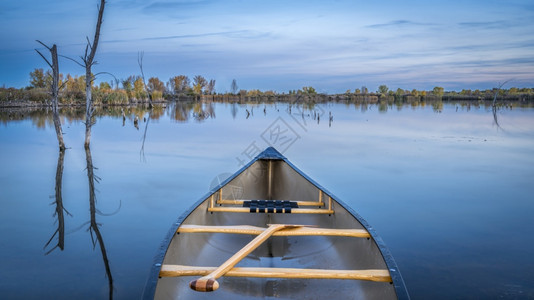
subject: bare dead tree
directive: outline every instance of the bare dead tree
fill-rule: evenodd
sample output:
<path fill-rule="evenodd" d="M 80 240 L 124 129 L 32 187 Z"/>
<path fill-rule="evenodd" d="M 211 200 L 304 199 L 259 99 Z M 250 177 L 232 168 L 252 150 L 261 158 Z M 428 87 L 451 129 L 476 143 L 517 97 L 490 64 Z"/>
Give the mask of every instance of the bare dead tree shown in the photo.
<path fill-rule="evenodd" d="M 93 65 L 97 63 L 94 60 L 99 40 L 101 27 L 105 4 L 105 0 L 100 0 L 99 9 L 94 38 L 92 44 L 87 37 L 87 43 L 84 56 L 81 58 L 86 71 L 86 119 L 85 123 L 86 127 L 85 138 L 85 147 L 89 147 L 90 143 L 91 135 L 91 128 L 94 123 L 93 118 L 94 108 L 92 98 L 92 83 L 94 79 L 93 75 L 91 70 Z"/>
<path fill-rule="evenodd" d="M 144 150 L 144 146 L 145 144 L 148 127 L 148 125 L 150 122 L 153 107 L 152 98 L 152 92 L 148 89 L 145 78 L 143 68 L 143 62 L 144 52 L 142 51 L 138 53 L 138 64 L 140 68 L 142 81 L 143 81 L 144 88 L 148 95 L 149 99 L 149 111 L 148 120 L 146 121 L 144 133 L 142 141 L 142 144 L 140 152 L 140 159 L 145 162 L 146 162 L 146 158 Z"/>
<path fill-rule="evenodd" d="M 211 79 L 208 83 L 206 89 L 208 94 L 210 95 L 214 93 L 215 91 L 215 82 L 217 82 L 213 79 Z"/>
<path fill-rule="evenodd" d="M 60 151 L 65 150 L 65 146 L 63 136 L 60 119 L 59 120 L 58 103 L 58 96 L 60 88 L 59 83 L 59 68 L 57 47 L 55 44 L 51 47 L 48 46 L 41 41 L 37 40 L 38 44 L 39 43 L 49 50 L 51 54 L 51 63 L 39 50 L 35 49 L 35 50 L 45 61 L 49 65 L 52 70 L 52 83 L 51 90 L 52 102 L 53 120 L 59 145 Z"/>
<path fill-rule="evenodd" d="M 142 51 L 140 52 L 138 52 L 138 64 L 140 68 L 142 81 L 143 81 L 144 88 L 147 93 L 149 100 L 149 109 L 151 109 L 153 108 L 152 99 L 152 94 L 150 90 L 148 89 L 145 78 L 143 68 L 143 62 L 144 52 Z"/>

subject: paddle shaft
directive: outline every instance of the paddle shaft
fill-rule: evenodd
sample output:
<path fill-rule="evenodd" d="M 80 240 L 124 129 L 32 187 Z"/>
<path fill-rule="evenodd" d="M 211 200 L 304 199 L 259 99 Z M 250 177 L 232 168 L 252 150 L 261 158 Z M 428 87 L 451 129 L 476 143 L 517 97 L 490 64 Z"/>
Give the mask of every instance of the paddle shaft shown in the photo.
<path fill-rule="evenodd" d="M 213 291 L 219 288 L 219 283 L 215 280 L 225 274 L 244 258 L 258 247 L 274 233 L 285 228 L 289 228 L 300 227 L 300 225 L 274 224 L 276 225 L 271 225 L 264 231 L 255 238 L 216 269 L 209 274 L 189 283 L 192 290 L 206 292 Z"/>

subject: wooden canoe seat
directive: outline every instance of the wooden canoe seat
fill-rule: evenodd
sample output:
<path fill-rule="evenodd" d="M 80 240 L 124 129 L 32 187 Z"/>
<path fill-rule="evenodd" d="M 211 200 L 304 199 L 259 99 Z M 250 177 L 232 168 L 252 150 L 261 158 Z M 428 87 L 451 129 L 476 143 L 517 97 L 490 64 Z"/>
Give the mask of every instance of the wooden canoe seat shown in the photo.
<path fill-rule="evenodd" d="M 222 188 L 209 197 L 209 201 L 208 212 L 252 213 L 286 213 L 309 214 L 327 214 L 331 215 L 335 213 L 332 202 L 332 197 L 327 195 L 328 197 L 328 202 L 323 201 L 323 191 L 319 189 L 319 197 L 318 201 L 304 201 L 282 200 L 249 200 L 239 199 L 235 200 L 223 199 Z M 316 208 L 301 208 L 301 206 L 318 207 Z M 229 206 L 222 206 L 224 205 L 231 205 Z"/>
<path fill-rule="evenodd" d="M 273 236 L 342 236 L 349 237 L 370 238 L 370 234 L 364 229 L 336 229 L 326 228 L 304 227 L 298 227 L 296 228 L 289 228 L 278 231 L 273 234 Z M 177 232 L 182 233 L 221 233 L 240 234 L 259 235 L 268 228 L 266 228 L 248 225 L 226 226 L 216 226 L 190 225 L 184 224 L 178 228 Z"/>
<path fill-rule="evenodd" d="M 350 270 L 305 269 L 285 268 L 264 268 L 242 267 L 234 267 L 223 276 L 236 277 L 274 278 L 301 279 L 335 279 L 358 280 L 363 280 L 381 282 L 393 282 L 387 269 Z M 164 264 L 161 268 L 159 275 L 161 277 L 196 276 L 203 276 L 207 275 L 216 269 L 215 267 L 204 267 L 177 265 L 170 265 Z"/>
<path fill-rule="evenodd" d="M 334 210 L 328 209 L 313 209 L 298 208 L 294 209 L 291 209 L 291 213 L 296 214 L 334 214 Z M 250 208 L 242 207 L 209 207 L 208 210 L 210 212 L 224 212 L 245 213 L 250 213 Z M 261 210 L 260 211 L 256 211 L 256 212 L 261 213 L 266 213 L 269 211 Z M 289 211 L 285 211 L 285 210 L 281 212 L 289 213 Z"/>
<path fill-rule="evenodd" d="M 243 200 L 245 199 L 240 200 L 236 200 L 222 199 L 223 200 L 218 200 L 217 199 L 216 204 L 225 205 L 243 205 L 248 202 L 255 201 L 261 201 L 259 200 Z M 290 202 L 294 203 L 298 206 L 313 206 L 320 207 L 325 206 L 325 202 L 304 201 L 290 201 Z M 287 201 L 289 200 L 264 200 L 267 201 Z"/>

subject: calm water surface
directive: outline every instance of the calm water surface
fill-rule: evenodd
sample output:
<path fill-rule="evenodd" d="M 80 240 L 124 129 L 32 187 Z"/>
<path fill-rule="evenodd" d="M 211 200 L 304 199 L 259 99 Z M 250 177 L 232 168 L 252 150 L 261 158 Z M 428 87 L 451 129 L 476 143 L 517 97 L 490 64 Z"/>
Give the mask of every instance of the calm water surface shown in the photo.
<path fill-rule="evenodd" d="M 534 298 L 534 196 L 534 108 L 501 109 L 498 113 L 498 127 L 490 108 L 445 103 L 441 106 L 391 106 L 340 104 L 319 104 L 309 107 L 267 104 L 249 105 L 217 103 L 199 105 L 169 105 L 150 114 L 140 109 L 128 110 L 125 122 L 118 112 L 101 113 L 94 128 L 90 152 L 84 151 L 84 125 L 73 113 L 65 112 L 63 124 L 67 149 L 63 157 L 59 152 L 50 116 L 44 113 L 2 114 L 0 125 L 0 299 L 137 299 L 141 296 L 155 253 L 172 222 L 225 174 L 233 173 L 261 149 L 273 145 L 305 173 L 349 204 L 374 226 L 389 247 L 398 264 L 413 299 L 525 299 Z M 88 176 L 88 168 L 93 165 L 95 176 Z M 140 122 L 134 124 L 136 113 Z"/>

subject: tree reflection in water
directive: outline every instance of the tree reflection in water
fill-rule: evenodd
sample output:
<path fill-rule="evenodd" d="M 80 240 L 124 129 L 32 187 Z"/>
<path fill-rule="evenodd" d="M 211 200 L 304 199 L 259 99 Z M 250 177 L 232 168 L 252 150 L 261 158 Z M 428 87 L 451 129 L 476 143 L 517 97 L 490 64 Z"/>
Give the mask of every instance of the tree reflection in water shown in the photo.
<path fill-rule="evenodd" d="M 57 216 L 57 224 L 58 226 L 56 230 L 48 241 L 42 249 L 46 249 L 57 234 L 58 238 L 58 243 L 51 249 L 45 253 L 45 256 L 49 254 L 57 248 L 59 248 L 62 252 L 64 249 L 65 223 L 64 220 L 64 211 L 68 216 L 72 215 L 65 209 L 63 205 L 62 192 L 62 182 L 63 170 L 65 151 L 64 149 L 60 149 L 59 153 L 56 173 L 55 188 L 55 202 L 54 202 L 56 206 L 54 216 Z"/>
<path fill-rule="evenodd" d="M 103 237 L 100 231 L 99 224 L 96 219 L 96 214 L 108 216 L 116 214 L 120 209 L 120 203 L 118 209 L 114 212 L 110 214 L 104 214 L 96 208 L 96 204 L 95 183 L 100 183 L 100 178 L 94 172 L 95 168 L 93 164 L 90 147 L 85 147 L 87 167 L 87 174 L 89 187 L 90 221 L 83 224 L 80 228 L 89 223 L 89 230 L 94 250 L 98 242 L 104 264 L 109 287 L 109 299 L 113 299 L 113 279 Z M 71 217 L 71 214 L 63 207 L 62 190 L 62 180 L 64 165 L 65 150 L 60 150 L 59 153 L 55 182 L 55 204 L 56 206 L 54 216 L 57 217 L 57 228 L 43 248 L 46 249 L 57 234 L 58 240 L 56 245 L 46 252 L 46 256 L 58 248 L 62 251 L 64 250 L 65 230 L 64 212 Z"/>
<path fill-rule="evenodd" d="M 93 245 L 93 250 L 96 246 L 96 243 L 98 243 L 100 248 L 108 280 L 109 288 L 109 299 L 113 299 L 113 279 L 105 246 L 103 238 L 99 228 L 101 224 L 97 223 L 96 218 L 96 213 L 103 215 L 96 207 L 95 184 L 99 182 L 100 178 L 94 174 L 95 168 L 92 161 L 91 151 L 89 146 L 85 147 L 87 166 L 87 173 L 89 185 L 90 218 L 91 216 L 89 230 L 91 237 Z M 116 212 L 115 212 L 110 215 L 117 213 L 120 208 L 120 205 Z"/>

